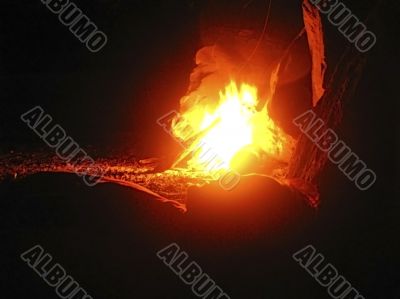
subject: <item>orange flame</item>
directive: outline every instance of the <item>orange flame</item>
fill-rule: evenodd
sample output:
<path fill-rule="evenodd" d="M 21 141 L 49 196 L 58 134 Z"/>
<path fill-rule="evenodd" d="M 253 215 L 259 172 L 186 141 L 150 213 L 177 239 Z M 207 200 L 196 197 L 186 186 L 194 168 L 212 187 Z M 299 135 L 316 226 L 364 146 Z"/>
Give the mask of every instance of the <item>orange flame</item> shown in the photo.
<path fill-rule="evenodd" d="M 289 158 L 288 153 L 290 152 L 288 144 L 291 138 L 280 129 L 270 117 L 268 113 L 267 104 L 258 112 L 256 108 L 259 103 L 257 87 L 244 83 L 239 86 L 232 80 L 223 90 L 219 92 L 219 100 L 216 105 L 197 103 L 193 105 L 177 119 L 173 120 L 172 127 L 173 134 L 187 145 L 186 149 L 181 155 L 175 165 L 184 161 L 189 169 L 207 174 L 234 169 L 241 166 L 245 163 L 242 152 L 246 151 L 258 156 L 263 153 L 278 160 L 285 161 Z"/>

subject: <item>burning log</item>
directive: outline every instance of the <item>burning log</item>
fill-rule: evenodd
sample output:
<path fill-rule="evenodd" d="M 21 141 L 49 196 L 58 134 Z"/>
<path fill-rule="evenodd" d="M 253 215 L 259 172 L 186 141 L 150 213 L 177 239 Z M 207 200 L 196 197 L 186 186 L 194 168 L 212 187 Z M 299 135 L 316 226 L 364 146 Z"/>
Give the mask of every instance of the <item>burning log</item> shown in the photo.
<path fill-rule="evenodd" d="M 350 98 L 354 92 L 357 84 L 361 77 L 363 67 L 365 63 L 366 57 L 350 47 L 343 55 L 328 85 L 328 89 L 320 101 L 315 109 L 320 118 L 322 119 L 327 127 L 334 129 L 340 124 L 342 117 L 342 109 L 344 102 Z M 304 186 L 304 193 L 307 194 L 313 204 L 317 206 L 319 197 L 315 193 L 315 181 L 317 177 L 322 170 L 327 161 L 327 153 L 320 150 L 316 144 L 311 141 L 307 136 L 301 135 L 298 142 L 290 164 L 287 178 L 290 185 L 293 185 L 296 189 L 300 185 Z"/>
<path fill-rule="evenodd" d="M 325 127 L 335 130 L 341 122 L 343 115 L 343 106 L 353 95 L 360 79 L 367 59 L 367 55 L 358 51 L 351 44 L 341 56 L 327 84 L 327 88 L 322 97 L 315 106 L 315 111 L 319 118 L 323 120 Z M 326 152 L 321 151 L 315 143 L 311 142 L 307 136 L 301 134 L 291 160 L 287 176 L 287 180 L 288 184 L 302 191 L 310 200 L 313 205 L 318 205 L 319 195 L 316 189 L 316 179 L 324 167 L 328 159 Z M 319 26 L 316 26 L 317 21 L 310 20 L 309 23 L 314 25 L 310 27 L 312 35 L 310 35 L 315 42 L 314 50 L 311 51 L 319 62 L 323 61 L 323 56 L 318 54 L 321 48 L 318 41 L 321 41 L 317 34 Z M 308 1 L 304 1 L 304 8 L 306 12 L 306 18 L 310 19 L 313 14 L 315 19 L 315 8 L 310 7 Z M 314 71 L 315 74 L 324 73 L 325 68 L 325 64 L 321 63 L 322 68 L 317 67 Z M 313 85 L 318 86 L 321 92 L 321 78 L 317 76 Z M 372 8 L 371 13 L 379 7 L 380 1 Z"/>
<path fill-rule="evenodd" d="M 192 154 L 198 150 L 198 147 L 199 143 L 204 136 L 208 134 L 220 121 L 218 117 L 210 126 L 194 135 L 190 134 L 191 137 L 185 141 L 184 140 L 184 144 L 188 146 L 180 156 L 174 163 L 171 168 L 175 168 L 179 167 L 179 164 L 189 157 Z"/>
<path fill-rule="evenodd" d="M 324 37 L 321 18 L 318 8 L 307 0 L 303 1 L 303 15 L 305 27 L 307 34 L 308 42 L 312 59 L 312 78 L 313 106 L 315 107 L 320 99 L 324 94 L 325 90 L 324 85 L 325 73 L 327 66 L 325 55 L 325 48 Z"/>

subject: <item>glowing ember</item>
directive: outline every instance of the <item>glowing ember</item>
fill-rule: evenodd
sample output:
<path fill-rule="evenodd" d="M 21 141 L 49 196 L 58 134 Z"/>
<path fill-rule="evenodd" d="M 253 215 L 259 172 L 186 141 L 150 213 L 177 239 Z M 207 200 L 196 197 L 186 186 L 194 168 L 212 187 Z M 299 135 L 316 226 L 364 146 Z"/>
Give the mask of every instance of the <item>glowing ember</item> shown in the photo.
<path fill-rule="evenodd" d="M 278 160 L 287 161 L 290 154 L 290 148 L 287 144 L 292 140 L 275 123 L 269 116 L 267 107 L 268 101 L 260 111 L 256 109 L 259 102 L 257 87 L 246 84 L 237 84 L 232 80 L 223 91 L 219 91 L 219 101 L 208 99 L 192 106 L 173 122 L 172 128 L 174 135 L 185 143 L 187 147 L 178 160 L 179 163 L 186 159 L 186 167 L 192 170 L 207 173 L 239 168 L 245 163 L 246 153 L 256 155 L 265 154 Z"/>

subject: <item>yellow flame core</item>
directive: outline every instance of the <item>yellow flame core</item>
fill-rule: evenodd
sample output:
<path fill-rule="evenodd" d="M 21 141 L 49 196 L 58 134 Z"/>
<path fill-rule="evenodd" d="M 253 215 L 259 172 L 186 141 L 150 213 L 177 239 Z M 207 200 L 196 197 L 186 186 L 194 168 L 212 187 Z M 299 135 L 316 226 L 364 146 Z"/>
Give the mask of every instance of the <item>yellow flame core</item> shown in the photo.
<path fill-rule="evenodd" d="M 216 107 L 198 104 L 194 105 L 173 122 L 172 128 L 173 134 L 185 143 L 187 147 L 181 157 L 188 156 L 186 163 L 189 169 L 205 172 L 213 172 L 232 169 L 232 160 L 241 161 L 237 156 L 241 150 L 246 149 L 256 154 L 263 152 L 271 156 L 278 157 L 282 155 L 287 138 L 283 132 L 268 115 L 267 105 L 260 111 L 255 110 L 259 102 L 257 88 L 244 83 L 239 86 L 232 80 L 223 90 L 219 92 L 219 101 Z"/>

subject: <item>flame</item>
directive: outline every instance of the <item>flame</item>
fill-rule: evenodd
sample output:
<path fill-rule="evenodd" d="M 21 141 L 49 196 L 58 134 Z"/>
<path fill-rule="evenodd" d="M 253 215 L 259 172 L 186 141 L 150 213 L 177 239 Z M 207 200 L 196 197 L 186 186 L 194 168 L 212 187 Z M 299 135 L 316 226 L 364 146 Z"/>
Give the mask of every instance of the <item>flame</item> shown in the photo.
<path fill-rule="evenodd" d="M 198 102 L 172 122 L 172 131 L 175 136 L 184 143 L 186 148 L 175 164 L 186 162 L 186 167 L 192 170 L 207 173 L 214 173 L 234 169 L 245 163 L 243 151 L 252 152 L 255 156 L 264 153 L 277 159 L 282 159 L 289 138 L 275 123 L 269 116 L 266 103 L 260 111 L 256 109 L 259 102 L 258 91 L 256 87 L 245 83 L 239 85 L 232 80 L 223 90 L 219 91 L 219 100 L 216 105 L 211 101 L 202 101 L 202 105 Z"/>

